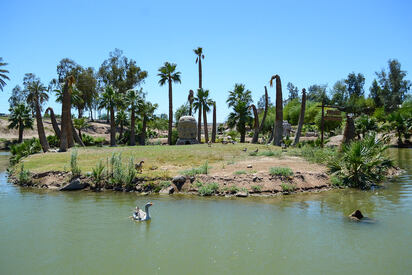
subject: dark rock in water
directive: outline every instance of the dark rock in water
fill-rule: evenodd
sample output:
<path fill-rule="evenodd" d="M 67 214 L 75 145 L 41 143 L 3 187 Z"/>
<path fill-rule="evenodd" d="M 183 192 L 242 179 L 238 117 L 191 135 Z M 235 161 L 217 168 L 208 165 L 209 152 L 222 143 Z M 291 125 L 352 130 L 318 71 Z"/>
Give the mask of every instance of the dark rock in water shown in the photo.
<path fill-rule="evenodd" d="M 76 178 L 66 185 L 59 189 L 61 191 L 72 191 L 79 190 L 83 189 L 87 187 L 87 183 L 83 183 L 79 180 L 81 179 Z"/>
<path fill-rule="evenodd" d="M 352 219 L 356 220 L 360 220 L 364 218 L 364 217 L 360 210 L 357 210 L 355 211 L 351 214 L 348 216 Z"/>
<path fill-rule="evenodd" d="M 169 187 L 164 188 L 159 191 L 160 194 L 173 194 L 175 190 L 173 186 L 169 186 Z"/>
<path fill-rule="evenodd" d="M 181 190 L 182 187 L 186 181 L 186 177 L 184 176 L 175 176 L 172 180 L 173 184 L 175 184 L 178 190 Z"/>

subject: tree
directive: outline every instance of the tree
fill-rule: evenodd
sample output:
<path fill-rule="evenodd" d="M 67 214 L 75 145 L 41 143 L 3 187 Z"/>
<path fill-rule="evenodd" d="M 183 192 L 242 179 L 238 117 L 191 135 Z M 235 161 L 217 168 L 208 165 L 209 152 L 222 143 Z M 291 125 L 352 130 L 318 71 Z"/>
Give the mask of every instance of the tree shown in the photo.
<path fill-rule="evenodd" d="M 194 100 L 194 104 L 195 108 L 199 113 L 198 131 L 198 135 L 199 141 L 200 143 L 201 123 L 201 116 L 203 113 L 204 130 L 205 142 L 207 143 L 209 140 L 207 122 L 207 114 L 210 110 L 210 106 L 214 103 L 213 102 L 209 97 L 209 90 L 199 89 L 198 89 L 196 97 Z"/>
<path fill-rule="evenodd" d="M 10 107 L 12 108 L 17 105 L 21 103 L 27 103 L 27 93 L 28 93 L 27 89 L 23 89 L 18 85 L 16 85 L 12 90 L 12 94 L 8 100 L 9 104 Z M 25 106 L 28 107 L 30 106 Z"/>
<path fill-rule="evenodd" d="M 363 87 L 365 82 L 365 78 L 362 73 L 358 73 L 357 75 L 353 72 L 348 75 L 347 79 L 344 80 L 346 85 L 347 85 L 347 89 L 349 97 L 350 98 L 355 96 L 356 97 L 360 97 L 364 95 L 364 89 Z"/>
<path fill-rule="evenodd" d="M 60 139 L 61 137 L 61 132 L 58 125 L 54 112 L 54 110 L 50 107 L 48 107 L 45 112 L 48 113 L 50 113 L 50 116 L 53 128 L 57 137 Z"/>
<path fill-rule="evenodd" d="M 97 95 L 97 90 L 96 88 L 97 84 L 97 80 L 95 76 L 94 69 L 90 67 L 85 69 L 81 68 L 80 72 L 77 77 L 76 87 L 79 91 L 79 95 L 81 99 L 77 105 L 74 101 L 74 105 L 78 110 L 78 117 L 81 118 L 83 114 L 84 109 L 89 108 L 91 120 L 93 118 L 92 114 L 93 104 L 93 100 Z"/>
<path fill-rule="evenodd" d="M 199 89 L 203 88 L 202 87 L 202 64 L 201 60 L 204 59 L 203 50 L 201 47 L 197 47 L 199 48 L 193 50 L 197 57 L 196 58 L 196 64 L 198 64 L 199 78 Z"/>
<path fill-rule="evenodd" d="M 249 107 L 252 102 L 251 91 L 249 90 L 245 90 L 245 85 L 241 84 L 235 84 L 233 91 L 229 91 L 229 96 L 227 102 L 229 107 L 233 108 L 233 111 L 229 115 L 228 119 L 228 123 L 229 127 L 235 127 L 235 125 L 241 136 L 240 138 L 240 142 L 245 142 L 246 127 L 246 123 L 250 122 L 252 118 L 250 114 L 250 110 Z"/>
<path fill-rule="evenodd" d="M 272 88 L 273 84 L 273 80 L 276 79 L 276 118 L 274 130 L 274 134 L 273 145 L 275 145 L 280 146 L 283 138 L 283 110 L 282 91 L 281 80 L 279 76 L 280 75 L 275 75 L 271 77 L 270 81 L 270 85 Z"/>
<path fill-rule="evenodd" d="M 8 76 L 6 75 L 10 72 L 7 70 L 1 68 L 7 65 L 9 64 L 4 62 L 2 57 L 0 57 L 0 90 L 3 91 L 3 88 L 6 84 L 5 80 L 10 80 Z"/>
<path fill-rule="evenodd" d="M 193 105 L 195 113 L 196 112 L 198 112 L 198 125 L 197 130 L 198 142 L 201 143 L 201 132 L 202 110 L 203 103 L 199 100 L 201 99 L 199 93 L 202 90 L 198 88 L 196 96 L 193 100 Z"/>
<path fill-rule="evenodd" d="M 293 145 L 296 146 L 299 142 L 300 137 L 302 128 L 304 123 L 305 112 L 306 106 L 306 90 L 304 87 L 302 90 L 302 94 L 301 109 L 300 113 L 298 126 Z"/>
<path fill-rule="evenodd" d="M 21 143 L 23 139 L 23 132 L 25 128 L 33 129 L 33 119 L 31 115 L 31 109 L 23 103 L 18 103 L 12 107 L 11 106 L 9 110 L 10 114 L 9 119 L 8 119 L 10 123 L 8 126 L 9 129 L 18 129 L 19 136 L 18 139 L 18 143 Z"/>
<path fill-rule="evenodd" d="M 374 79 L 370 88 L 370 98 L 372 98 L 376 107 L 378 107 L 378 108 L 383 106 L 382 97 L 381 99 L 382 93 L 382 92 L 381 88 L 378 83 L 376 79 Z"/>
<path fill-rule="evenodd" d="M 66 79 L 63 86 L 62 90 L 62 103 L 61 126 L 60 152 L 65 152 L 70 147 L 74 146 L 73 137 L 73 130 L 71 116 L 71 101 L 72 87 L 75 82 L 75 79 L 73 75 L 69 75 Z"/>
<path fill-rule="evenodd" d="M 326 91 L 327 85 L 320 85 L 314 84 L 316 85 L 312 85 L 308 88 L 307 99 L 308 101 L 312 101 L 319 102 L 325 101 L 325 103 L 328 103 L 329 99 L 328 99 Z"/>
<path fill-rule="evenodd" d="M 376 73 L 380 87 L 376 92 L 381 93 L 377 96 L 382 102 L 386 112 L 390 112 L 394 110 L 398 109 L 404 100 L 407 93 L 410 89 L 412 83 L 408 80 L 405 80 L 406 75 L 406 71 L 401 70 L 401 64 L 395 59 L 388 61 L 389 68 L 389 72 L 382 71 Z"/>
<path fill-rule="evenodd" d="M 366 134 L 366 133 L 379 130 L 378 129 L 378 126 L 376 122 L 376 119 L 367 115 L 361 115 L 355 119 L 355 129 L 359 139 L 360 139 L 360 134 L 362 134 L 362 137 L 365 138 Z"/>
<path fill-rule="evenodd" d="M 146 131 L 147 127 L 147 123 L 151 121 L 155 118 L 154 113 L 154 111 L 158 108 L 158 104 L 153 104 L 149 101 L 143 100 L 139 108 L 140 110 L 140 116 L 142 120 L 142 131 L 140 134 L 139 142 L 141 146 L 146 144 L 146 138 L 147 136 Z"/>
<path fill-rule="evenodd" d="M 264 112 L 262 120 L 259 125 L 259 121 L 258 112 L 254 104 L 250 105 L 251 109 L 252 108 L 254 115 L 254 135 L 252 139 L 252 143 L 257 143 L 259 138 L 259 134 L 263 129 L 265 122 L 269 106 L 269 98 L 266 86 L 265 87 L 265 92 L 264 96 L 266 100 L 265 101 Z"/>
<path fill-rule="evenodd" d="M 173 63 L 165 62 L 163 66 L 158 69 L 159 73 L 158 76 L 160 77 L 159 84 L 161 86 L 165 85 L 167 81 L 168 82 L 169 92 L 169 116 L 168 137 L 168 144 L 172 146 L 172 128 L 173 112 L 173 108 L 172 87 L 172 83 L 181 83 L 181 74 L 180 72 L 176 72 L 176 67 L 177 65 Z"/>
<path fill-rule="evenodd" d="M 105 108 L 109 110 L 110 116 L 110 146 L 116 146 L 116 134 L 115 113 L 115 108 L 121 103 L 122 99 L 122 98 L 118 91 L 113 88 L 113 87 L 109 85 L 110 86 L 106 86 L 105 90 L 101 95 L 99 109 Z"/>
<path fill-rule="evenodd" d="M 298 87 L 294 86 L 290 81 L 287 85 L 287 88 L 289 92 L 289 100 L 294 100 L 292 99 L 298 98 Z"/>
<path fill-rule="evenodd" d="M 258 113 L 262 113 L 260 112 L 265 109 L 266 101 L 266 96 L 264 95 L 262 95 L 259 100 L 257 104 Z M 268 103 L 268 108 L 274 107 L 273 106 L 273 102 L 271 101 L 271 97 L 269 96 L 267 97 Z"/>
<path fill-rule="evenodd" d="M 187 103 L 182 105 L 176 110 L 175 115 L 176 126 L 178 123 L 181 117 L 189 115 L 190 109 L 190 108 Z"/>
<path fill-rule="evenodd" d="M 86 128 L 88 127 L 88 123 L 84 117 L 79 118 L 75 119 L 73 121 L 74 126 L 78 131 L 78 136 L 81 137 L 82 137 L 82 135 L 81 130 Z"/>
<path fill-rule="evenodd" d="M 49 97 L 47 93 L 47 88 L 41 83 L 40 79 L 33 74 L 29 73 L 24 76 L 23 82 L 25 87 L 28 91 L 28 95 L 27 99 L 34 108 L 36 119 L 38 132 L 40 143 L 44 152 L 47 152 L 49 149 L 49 145 L 45 133 L 42 118 L 42 114 L 41 109 L 44 102 L 48 101 Z"/>
<path fill-rule="evenodd" d="M 124 126 L 128 126 L 128 118 L 126 112 L 123 110 L 119 110 L 116 115 L 116 125 L 119 125 L 120 127 L 119 136 L 119 140 L 122 140 L 123 138 L 123 136 Z"/>
<path fill-rule="evenodd" d="M 216 118 L 216 101 L 213 101 L 213 118 L 212 129 L 212 133 L 211 142 L 214 143 L 216 142 L 216 132 L 217 128 L 216 130 L 217 125 Z"/>
<path fill-rule="evenodd" d="M 331 103 L 338 106 L 342 106 L 346 105 L 347 101 L 349 97 L 347 87 L 345 83 L 345 80 L 340 80 L 335 83 L 332 89 L 331 95 L 332 93 Z"/>
<path fill-rule="evenodd" d="M 142 87 L 140 90 L 132 89 L 131 89 L 127 92 L 126 99 L 126 104 L 128 105 L 128 109 L 130 112 L 131 123 L 130 134 L 130 138 L 129 142 L 130 146 L 135 146 L 136 144 L 135 131 L 135 127 L 136 113 L 138 113 L 140 107 L 143 103 L 143 99 L 144 93 L 143 95 Z"/>

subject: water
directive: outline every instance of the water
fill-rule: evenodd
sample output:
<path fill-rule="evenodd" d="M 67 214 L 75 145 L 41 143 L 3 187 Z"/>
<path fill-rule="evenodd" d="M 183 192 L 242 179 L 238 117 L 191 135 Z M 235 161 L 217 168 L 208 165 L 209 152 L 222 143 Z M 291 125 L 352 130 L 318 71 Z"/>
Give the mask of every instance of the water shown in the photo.
<path fill-rule="evenodd" d="M 346 274 L 411 274 L 412 263 L 412 149 L 391 150 L 394 159 L 408 172 L 397 181 L 385 184 L 386 188 L 372 191 L 341 190 L 268 199 L 258 198 L 239 199 L 207 198 L 180 196 L 163 196 L 141 197 L 135 194 L 78 192 L 64 193 L 19 188 L 7 183 L 5 172 L 0 173 L 0 274 L 129 274 L 133 273 L 152 274 Z M 153 219 L 150 223 L 137 223 L 127 219 L 136 204 L 142 206 L 150 199 L 154 203 L 151 212 Z M 358 223 L 349 221 L 346 217 L 351 211 L 360 208 L 375 223 Z M 0 167 L 4 170 L 7 156 L 0 154 Z"/>

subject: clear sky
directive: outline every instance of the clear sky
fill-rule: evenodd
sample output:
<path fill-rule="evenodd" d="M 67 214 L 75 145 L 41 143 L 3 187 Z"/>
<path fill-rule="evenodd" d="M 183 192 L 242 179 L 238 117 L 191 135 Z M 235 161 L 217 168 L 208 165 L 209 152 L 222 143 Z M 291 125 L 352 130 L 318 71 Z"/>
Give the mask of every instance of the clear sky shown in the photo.
<path fill-rule="evenodd" d="M 366 78 L 365 90 L 368 90 L 376 71 L 387 67 L 388 58 L 398 58 L 411 80 L 412 70 L 412 1 L 292 1 L 169 1 L 102 1 L 79 0 L 75 1 L 36 1 L 0 0 L 1 27 L 0 44 L 0 55 L 8 65 L 10 80 L 0 96 L 0 112 L 7 112 L 8 106 L 7 100 L 13 87 L 21 83 L 25 73 L 35 73 L 46 84 L 56 76 L 56 66 L 61 59 L 67 57 L 84 66 L 91 66 L 97 69 L 108 56 L 109 52 L 117 48 L 121 49 L 127 57 L 134 59 L 149 75 L 142 87 L 148 94 L 148 99 L 159 104 L 158 113 L 168 113 L 167 86 L 158 87 L 157 69 L 166 61 L 177 63 L 177 68 L 182 74 L 182 84 L 174 86 L 174 110 L 186 101 L 188 90 L 198 87 L 198 73 L 193 49 L 199 46 L 204 47 L 203 76 L 203 87 L 210 90 L 211 97 L 217 101 L 217 114 L 219 123 L 225 120 L 229 112 L 226 102 L 228 91 L 232 89 L 235 83 L 244 83 L 252 92 L 255 102 L 263 95 L 264 88 L 273 74 L 280 74 L 286 96 L 286 84 L 291 81 L 300 89 L 315 84 L 328 84 L 330 88 L 336 81 L 345 78 L 349 72 L 363 73 Z M 49 103 L 60 114 L 60 107 L 52 97 Z M 273 101 L 275 92 L 272 87 L 269 91 Z"/>

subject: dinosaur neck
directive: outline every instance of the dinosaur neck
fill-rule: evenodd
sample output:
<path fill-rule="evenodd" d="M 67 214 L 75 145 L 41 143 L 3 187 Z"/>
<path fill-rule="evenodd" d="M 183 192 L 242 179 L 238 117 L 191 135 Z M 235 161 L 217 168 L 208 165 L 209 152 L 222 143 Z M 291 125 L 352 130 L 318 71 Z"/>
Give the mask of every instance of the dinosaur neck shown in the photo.
<path fill-rule="evenodd" d="M 145 207 L 146 217 L 147 221 L 149 219 L 151 219 L 149 209 L 150 208 L 149 205 L 146 205 Z"/>

